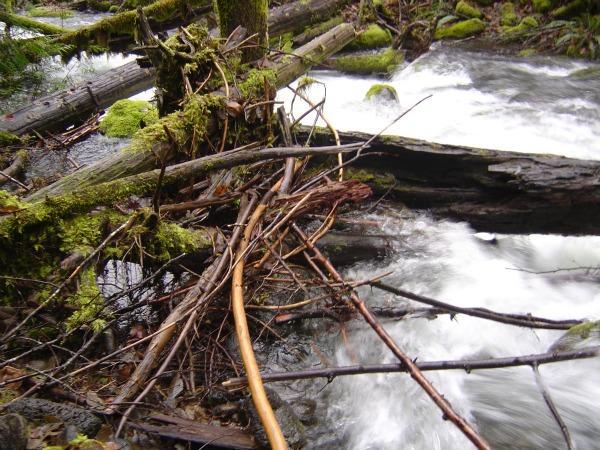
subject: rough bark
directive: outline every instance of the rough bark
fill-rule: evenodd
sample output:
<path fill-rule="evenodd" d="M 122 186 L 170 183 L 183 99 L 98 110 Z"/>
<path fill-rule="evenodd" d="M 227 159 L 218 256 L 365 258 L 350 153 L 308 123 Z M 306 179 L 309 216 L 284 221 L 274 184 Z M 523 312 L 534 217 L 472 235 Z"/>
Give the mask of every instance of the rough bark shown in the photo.
<path fill-rule="evenodd" d="M 39 200 L 47 196 L 52 196 L 130 175 L 136 174 L 155 167 L 156 163 L 156 157 L 151 148 L 134 151 L 126 150 L 104 159 L 89 167 L 84 168 L 63 178 L 52 185 L 42 189 L 31 196 L 28 200 Z M 309 69 L 311 65 L 321 61 L 337 51 L 354 38 L 354 28 L 348 24 L 342 24 L 314 41 L 298 49 L 293 57 L 288 57 L 277 65 L 274 69 L 276 76 L 276 87 L 284 86 Z"/>
<path fill-rule="evenodd" d="M 57 92 L 33 101 L 21 109 L 0 118 L 0 129 L 19 135 L 35 130 L 39 132 L 48 130 L 61 128 L 75 123 L 79 120 L 87 118 L 95 112 L 109 106 L 118 99 L 125 98 L 152 87 L 154 70 L 141 68 L 135 60 L 96 78 L 95 80 L 83 83 L 71 88 Z"/>
<path fill-rule="evenodd" d="M 268 7 L 268 0 L 215 0 L 214 4 L 218 16 L 220 32 L 221 37 L 225 38 L 231 34 L 238 26 L 245 28 L 248 36 L 256 36 L 250 40 L 251 44 L 243 50 L 243 60 L 250 61 L 258 59 L 265 55 L 268 47 L 268 33 L 267 29 Z"/>
<path fill-rule="evenodd" d="M 291 31 L 294 32 L 299 32 L 307 25 L 322 22 L 332 17 L 343 6 L 349 2 L 349 0 L 318 0 L 304 1 L 300 0 L 295 2 L 286 4 L 274 9 L 272 15 L 277 14 L 278 19 L 273 21 L 269 21 L 269 34 L 276 35 Z"/>
<path fill-rule="evenodd" d="M 363 181 L 373 183 L 376 191 L 415 209 L 426 209 L 436 216 L 467 221 L 477 230 L 513 233 L 545 233 L 600 234 L 600 161 L 591 161 L 544 154 L 533 154 L 488 150 L 434 143 L 395 136 L 380 136 L 372 142 L 369 152 L 380 152 L 384 154 L 362 158 L 357 165 L 372 170 L 373 174 L 357 174 Z M 346 143 L 367 140 L 372 136 L 364 133 L 346 132 L 340 134 L 341 142 Z M 333 143 L 333 136 L 323 129 L 313 137 L 312 145 L 325 145 Z M 299 137 L 307 137 L 307 130 L 302 130 Z"/>

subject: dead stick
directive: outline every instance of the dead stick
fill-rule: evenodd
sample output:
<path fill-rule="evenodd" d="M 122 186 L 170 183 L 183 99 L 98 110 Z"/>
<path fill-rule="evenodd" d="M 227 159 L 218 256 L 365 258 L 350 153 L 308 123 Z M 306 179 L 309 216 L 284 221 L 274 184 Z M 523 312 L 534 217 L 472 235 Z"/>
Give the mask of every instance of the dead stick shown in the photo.
<path fill-rule="evenodd" d="M 534 363 L 532 367 L 535 377 L 537 386 L 541 392 L 545 402 L 549 409 L 553 417 L 558 424 L 565 441 L 568 450 L 574 450 L 574 445 L 570 433 L 557 408 L 543 380 L 539 371 L 538 364 Z"/>
<path fill-rule="evenodd" d="M 370 312 L 362 300 L 357 296 L 355 292 L 350 292 L 350 298 L 353 304 L 385 344 L 406 367 L 412 378 L 417 382 L 443 413 L 443 417 L 452 421 L 467 438 L 480 450 L 491 450 L 489 445 L 475 430 L 466 420 L 456 413 L 448 401 L 437 391 L 426 377 L 422 373 L 410 357 L 404 353 L 387 332 Z M 326 257 L 310 242 L 302 230 L 296 224 L 292 224 L 292 228 L 308 248 L 312 251 L 315 256 L 337 282 L 343 283 L 343 279 Z"/>
<path fill-rule="evenodd" d="M 550 329 L 565 330 L 582 323 L 582 320 L 554 320 L 532 316 L 529 314 L 511 314 L 501 313 L 481 308 L 465 308 L 456 306 L 394 287 L 379 281 L 368 283 L 372 286 L 399 296 L 432 306 L 442 308 L 455 313 L 459 313 L 472 316 L 507 324 L 531 328 Z"/>
<path fill-rule="evenodd" d="M 515 356 L 500 358 L 483 359 L 416 362 L 416 364 L 421 371 L 462 370 L 469 372 L 476 370 L 486 370 L 511 367 L 540 365 L 580 359 L 585 359 L 597 357 L 600 350 L 600 345 L 576 350 L 560 352 L 551 352 L 521 356 Z M 285 372 L 265 373 L 261 374 L 263 381 L 268 382 L 276 382 L 318 378 L 327 378 L 331 379 L 340 376 L 381 373 L 392 373 L 407 372 L 406 366 L 401 363 L 389 364 L 357 365 Z M 227 379 L 222 385 L 228 388 L 238 388 L 244 386 L 247 382 L 245 377 Z"/>

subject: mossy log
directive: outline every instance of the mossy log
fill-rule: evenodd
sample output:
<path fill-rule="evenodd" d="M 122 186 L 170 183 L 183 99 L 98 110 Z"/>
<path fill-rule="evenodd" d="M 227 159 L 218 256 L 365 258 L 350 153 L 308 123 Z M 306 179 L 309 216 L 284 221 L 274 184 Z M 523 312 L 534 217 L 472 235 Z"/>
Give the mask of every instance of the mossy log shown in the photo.
<path fill-rule="evenodd" d="M 111 206 L 131 196 L 147 196 L 155 192 L 160 175 L 160 169 L 155 169 L 133 175 L 85 187 L 32 204 L 19 204 L 22 208 L 9 217 L 0 218 L 0 244 L 3 237 L 8 239 L 16 233 L 20 234 L 29 228 L 50 223 L 58 219 L 84 213 L 98 206 Z M 328 155 L 351 152 L 357 145 L 339 147 L 334 145 L 321 148 L 271 148 L 260 151 L 254 150 L 237 151 L 233 150 L 207 156 L 167 167 L 161 182 L 161 189 L 183 188 L 190 179 L 207 175 L 218 170 L 231 168 L 256 162 L 313 155 Z"/>
<path fill-rule="evenodd" d="M 90 186 L 152 169 L 156 166 L 156 157 L 153 151 L 153 146 L 160 145 L 160 138 L 154 137 L 150 139 L 134 139 L 132 145 L 119 153 L 105 158 L 93 165 L 82 169 L 33 194 L 28 200 L 40 200 L 47 196 L 52 196 L 72 191 L 76 191 L 84 187 Z M 276 87 L 285 86 L 308 70 L 313 64 L 317 64 L 340 49 L 354 38 L 355 32 L 353 26 L 348 24 L 342 24 L 332 30 L 295 51 L 294 56 L 288 55 L 273 68 L 274 82 Z M 205 115 L 207 111 L 205 101 L 198 99 L 198 109 L 195 102 L 188 102 L 191 110 L 188 119 L 186 111 L 173 113 L 163 118 L 158 124 L 157 130 L 166 141 L 163 125 L 167 124 L 172 129 L 180 129 L 182 134 L 199 131 L 197 124 L 186 124 L 187 120 L 196 120 L 201 108 Z M 209 119 L 205 118 L 208 122 L 204 126 L 209 128 L 200 132 L 201 137 L 205 131 L 210 134 L 211 123 Z M 185 136 L 181 135 L 178 142 L 183 142 Z M 213 102 L 218 102 L 220 98 L 214 98 Z"/>
<path fill-rule="evenodd" d="M 357 164 L 370 171 L 356 177 L 371 185 L 378 194 L 388 193 L 386 198 L 398 200 L 411 208 L 429 210 L 434 216 L 467 221 L 477 230 L 512 233 L 559 233 L 580 235 L 600 233 L 600 161 L 583 160 L 544 154 L 533 154 L 479 149 L 459 146 L 439 144 L 396 136 L 380 136 L 373 141 L 368 152 L 380 152 L 386 154 L 363 157 Z M 364 141 L 370 138 L 368 134 L 353 132 L 339 132 L 342 143 Z M 313 134 L 312 145 L 326 145 L 334 142 L 333 137 L 325 129 Z M 299 138 L 304 139 L 309 132 L 302 130 Z"/>
<path fill-rule="evenodd" d="M 39 132 L 51 129 L 59 129 L 85 119 L 98 110 L 106 108 L 119 99 L 125 98 L 152 87 L 153 81 L 153 69 L 140 68 L 137 62 L 133 61 L 99 76 L 95 80 L 83 83 L 71 88 L 45 96 L 33 101 L 23 108 L 0 118 L 0 129 L 17 135 L 21 135 L 34 130 Z"/>
<path fill-rule="evenodd" d="M 0 21 L 8 25 L 35 31 L 47 35 L 60 35 L 70 31 L 57 25 L 55 25 L 39 21 L 20 15 L 8 13 L 0 10 Z"/>
<path fill-rule="evenodd" d="M 92 83 L 84 83 L 40 98 L 18 110 L 0 117 L 0 129 L 19 135 L 25 134 L 34 130 L 38 132 L 59 130 L 78 121 L 82 121 L 95 111 L 109 106 L 115 101 L 138 93 L 151 87 L 154 80 L 154 68 L 140 68 L 136 62 L 131 62 L 98 76 Z M 268 22 L 270 35 L 275 36 L 317 22 L 343 5 L 347 1 L 333 0 L 299 0 L 299 1 L 271 9 Z M 90 89 L 93 95 L 89 94 Z"/>

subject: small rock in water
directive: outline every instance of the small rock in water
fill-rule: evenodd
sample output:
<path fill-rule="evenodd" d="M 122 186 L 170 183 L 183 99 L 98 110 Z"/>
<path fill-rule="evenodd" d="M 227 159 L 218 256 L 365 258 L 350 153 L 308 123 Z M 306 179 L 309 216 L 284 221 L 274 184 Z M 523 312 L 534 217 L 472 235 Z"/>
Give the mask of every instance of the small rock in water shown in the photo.
<path fill-rule="evenodd" d="M 398 102 L 398 97 L 396 89 L 392 86 L 387 84 L 375 84 L 370 87 L 365 96 L 365 100 L 384 100 Z"/>
<path fill-rule="evenodd" d="M 294 411 L 287 402 L 281 399 L 277 392 L 269 388 L 265 388 L 270 403 L 274 411 L 277 420 L 281 428 L 286 441 L 291 448 L 300 448 L 306 442 L 306 436 L 304 426 Z M 255 435 L 258 448 L 269 448 L 269 444 L 268 439 L 264 430 L 260 423 L 258 415 L 251 400 L 249 398 L 246 404 L 250 419 L 250 423 Z"/>

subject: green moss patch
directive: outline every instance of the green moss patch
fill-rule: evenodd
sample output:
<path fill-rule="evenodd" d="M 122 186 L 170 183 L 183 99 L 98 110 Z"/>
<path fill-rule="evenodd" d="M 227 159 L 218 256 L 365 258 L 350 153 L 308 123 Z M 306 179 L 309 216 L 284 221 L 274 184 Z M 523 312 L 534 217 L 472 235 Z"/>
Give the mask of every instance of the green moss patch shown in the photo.
<path fill-rule="evenodd" d="M 27 11 L 27 15 L 31 17 L 47 17 L 68 18 L 74 15 L 73 11 L 63 8 L 56 6 L 40 6 L 38 7 L 33 7 Z"/>
<path fill-rule="evenodd" d="M 375 100 L 379 99 L 386 100 L 398 101 L 398 97 L 396 89 L 392 86 L 388 84 L 375 84 L 370 87 L 365 96 L 365 100 Z"/>
<path fill-rule="evenodd" d="M 542 13 L 549 11 L 553 6 L 554 1 L 550 0 L 532 0 L 532 7 L 535 12 Z"/>
<path fill-rule="evenodd" d="M 463 0 L 462 0 L 457 3 L 455 8 L 455 12 L 459 15 L 472 18 L 476 18 L 480 19 L 483 17 L 483 13 L 476 7 L 475 7 Z"/>
<path fill-rule="evenodd" d="M 397 66 L 403 62 L 403 57 L 401 53 L 389 47 L 383 52 L 375 54 L 359 55 L 349 55 L 337 57 L 330 62 L 335 69 L 344 72 L 358 74 L 390 74 Z"/>
<path fill-rule="evenodd" d="M 462 21 L 444 28 L 440 28 L 435 31 L 434 39 L 462 39 L 482 33 L 486 27 L 485 23 L 479 19 L 474 18 L 464 21 Z"/>
<path fill-rule="evenodd" d="M 511 27 L 503 27 L 502 29 L 504 33 L 509 34 L 520 34 L 538 28 L 539 24 L 536 19 L 532 15 L 527 17 L 523 18 L 519 24 L 515 26 Z"/>
<path fill-rule="evenodd" d="M 551 17 L 559 19 L 569 18 L 578 14 L 586 10 L 587 4 L 585 0 L 574 0 L 556 9 L 551 12 Z"/>
<path fill-rule="evenodd" d="M 502 4 L 500 8 L 501 10 L 501 15 L 500 24 L 503 26 L 515 26 L 519 23 L 519 19 L 515 11 L 515 5 L 511 2 L 507 2 Z"/>
<path fill-rule="evenodd" d="M 12 145 L 16 145 L 21 143 L 21 141 L 19 137 L 11 133 L 1 130 L 0 131 L 0 147 L 5 146 Z"/>
<path fill-rule="evenodd" d="M 116 102 L 110 107 L 106 115 L 100 123 L 100 130 L 109 137 L 130 137 L 139 130 L 158 121 L 158 113 L 156 108 L 148 102 L 143 100 L 134 100 L 124 99 Z"/>
<path fill-rule="evenodd" d="M 388 47 L 392 42 L 392 37 L 390 31 L 376 24 L 371 24 L 361 33 L 357 36 L 355 40 L 350 43 L 346 48 L 350 50 L 374 49 L 377 48 Z"/>

